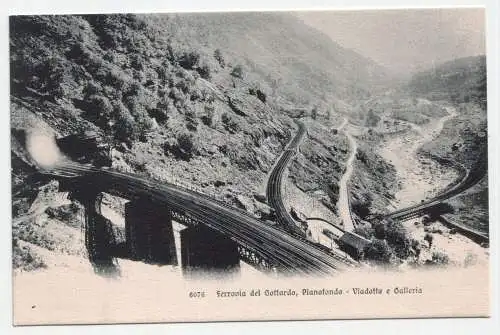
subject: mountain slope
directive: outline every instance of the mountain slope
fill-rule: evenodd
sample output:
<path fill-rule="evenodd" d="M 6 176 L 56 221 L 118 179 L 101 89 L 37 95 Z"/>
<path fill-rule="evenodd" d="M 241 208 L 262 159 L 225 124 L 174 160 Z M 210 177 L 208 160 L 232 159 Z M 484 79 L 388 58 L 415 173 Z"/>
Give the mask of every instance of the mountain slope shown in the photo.
<path fill-rule="evenodd" d="M 60 137 L 85 131 L 95 131 L 112 146 L 112 168 L 148 176 L 158 181 L 168 181 L 192 188 L 259 216 L 267 214 L 268 208 L 257 195 L 266 181 L 266 176 L 296 128 L 291 116 L 297 114 L 292 109 L 300 106 L 316 138 L 326 139 L 322 146 L 343 149 L 343 137 L 324 135 L 341 116 L 334 110 L 324 113 L 318 105 L 367 95 L 367 89 L 357 82 L 377 76 L 366 72 L 367 66 L 377 67 L 362 58 L 336 46 L 328 39 L 286 15 L 237 14 L 193 17 L 189 15 L 151 16 L 119 15 L 19 16 L 10 18 L 11 118 L 14 203 L 13 214 L 17 222 L 13 239 L 20 257 L 16 267 L 30 269 L 30 259 L 40 266 L 45 264 L 36 251 L 58 244 L 66 236 L 65 244 L 75 246 L 71 254 L 79 253 L 81 237 L 74 223 L 79 211 L 72 207 L 36 217 L 27 216 L 32 200 L 48 181 L 33 182 L 31 162 L 25 151 L 26 139 L 34 130 Z M 319 144 L 307 145 L 300 149 L 304 157 L 317 157 L 313 162 L 294 163 L 295 184 L 308 183 L 308 194 L 320 189 L 327 189 L 327 207 L 334 208 L 337 197 L 333 182 L 340 179 L 343 151 L 316 150 Z"/>
<path fill-rule="evenodd" d="M 349 100 L 368 96 L 374 86 L 387 81 L 388 77 L 384 69 L 372 61 L 333 42 L 329 37 L 305 24 L 299 19 L 287 13 L 223 13 L 203 14 L 159 15 L 154 18 L 164 29 L 169 38 L 183 44 L 208 49 L 218 48 L 223 49 L 231 62 L 243 62 L 243 66 L 250 68 L 253 75 L 248 77 L 250 81 L 257 80 L 294 102 L 306 103 L 316 103 L 316 99 L 328 102 L 335 98 Z"/>
<path fill-rule="evenodd" d="M 485 106 L 486 102 L 486 56 L 474 56 L 453 60 L 437 66 L 433 69 L 414 75 L 409 84 L 409 89 L 418 94 L 423 94 L 431 98 L 435 98 L 448 99 L 456 103 L 476 102 Z"/>

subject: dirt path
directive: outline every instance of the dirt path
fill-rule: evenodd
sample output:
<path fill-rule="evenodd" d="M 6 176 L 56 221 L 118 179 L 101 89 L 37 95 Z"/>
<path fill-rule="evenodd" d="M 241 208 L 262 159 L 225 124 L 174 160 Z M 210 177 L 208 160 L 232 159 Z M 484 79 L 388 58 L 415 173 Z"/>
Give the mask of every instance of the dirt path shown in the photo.
<path fill-rule="evenodd" d="M 436 138 L 443 129 L 445 122 L 449 120 L 457 115 L 455 109 L 451 107 L 446 107 L 448 115 L 433 121 L 423 126 L 408 123 L 413 130 L 402 136 L 388 140 L 381 148 L 378 153 L 385 159 L 390 162 L 395 166 L 401 185 L 401 190 L 394 195 L 396 199 L 391 209 L 399 209 L 419 202 L 430 197 L 453 181 L 459 175 L 455 171 L 445 168 L 433 160 L 429 159 L 418 158 L 416 154 L 418 149 L 424 144 Z"/>
<path fill-rule="evenodd" d="M 339 199 L 337 205 L 338 210 L 345 230 L 350 231 L 354 231 L 354 225 L 351 218 L 350 211 L 349 198 L 347 185 L 353 171 L 353 164 L 357 151 L 357 144 L 352 136 L 348 131 L 344 130 L 344 132 L 348 139 L 350 144 L 351 152 L 349 157 L 346 163 L 346 169 L 340 181 L 339 195 Z M 342 130 L 347 123 L 347 118 L 344 123 L 337 130 Z"/>

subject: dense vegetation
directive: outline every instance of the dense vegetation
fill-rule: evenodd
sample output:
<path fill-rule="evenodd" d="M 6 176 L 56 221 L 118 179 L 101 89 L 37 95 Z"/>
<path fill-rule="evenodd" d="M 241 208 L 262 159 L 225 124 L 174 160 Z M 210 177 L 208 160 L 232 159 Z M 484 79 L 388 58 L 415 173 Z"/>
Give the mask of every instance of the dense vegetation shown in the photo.
<path fill-rule="evenodd" d="M 211 53 L 214 47 L 224 52 L 226 65 L 231 64 L 243 68 L 244 77 L 251 81 L 257 81 L 270 94 L 278 96 L 283 103 L 291 102 L 296 106 L 309 106 L 321 102 L 329 104 L 338 100 L 352 101 L 369 96 L 376 90 L 386 86 L 390 79 L 385 70 L 374 62 L 348 49 L 343 48 L 322 33 L 308 26 L 292 15 L 285 13 L 233 13 L 229 15 L 214 13 L 213 14 L 159 15 L 152 18 L 171 40 Z"/>
<path fill-rule="evenodd" d="M 337 111 L 347 109 L 345 101 L 369 97 L 371 85 L 385 81 L 384 71 L 374 63 L 340 46 L 291 15 L 271 13 L 244 13 L 239 14 L 181 15 L 117 15 L 19 16 L 10 18 L 11 119 L 12 135 L 13 187 L 35 188 L 29 179 L 32 170 L 26 163 L 28 155 L 22 152 L 26 134 L 36 127 L 60 137 L 92 129 L 111 144 L 113 168 L 146 175 L 155 179 L 185 184 L 257 214 L 262 206 L 253 196 L 265 181 L 266 174 L 294 131 L 293 116 L 311 117 L 311 126 L 338 117 Z M 337 195 L 331 170 L 340 175 L 340 166 L 336 161 L 345 157 L 343 136 L 331 136 L 326 144 L 313 141 L 301 150 L 305 157 L 317 157 L 310 169 L 298 175 L 294 182 L 300 185 L 312 180 L 327 191 L 330 208 L 334 208 Z M 60 242 L 63 233 L 73 237 L 73 229 L 63 220 L 47 216 L 42 227 L 32 234 L 32 222 L 28 220 L 15 228 L 14 235 L 19 244 L 20 261 L 38 258 L 22 256 L 22 252 L 35 252 L 31 245 L 46 247 Z M 33 196 L 18 191 L 14 200 L 16 217 L 26 214 Z M 320 139 L 329 128 L 323 126 L 316 135 Z M 68 238 L 67 244 L 80 245 L 81 240 Z M 47 224 L 52 226 L 51 234 L 44 234 Z M 322 147 L 321 156 L 313 151 Z M 294 169 L 303 170 L 297 162 Z"/>
<path fill-rule="evenodd" d="M 430 70 L 414 75 L 409 85 L 410 90 L 418 94 L 423 94 L 432 100 L 434 99 L 449 100 L 455 103 L 462 103 L 475 102 L 484 107 L 486 104 L 486 56 L 476 56 L 453 60 L 440 65 Z"/>

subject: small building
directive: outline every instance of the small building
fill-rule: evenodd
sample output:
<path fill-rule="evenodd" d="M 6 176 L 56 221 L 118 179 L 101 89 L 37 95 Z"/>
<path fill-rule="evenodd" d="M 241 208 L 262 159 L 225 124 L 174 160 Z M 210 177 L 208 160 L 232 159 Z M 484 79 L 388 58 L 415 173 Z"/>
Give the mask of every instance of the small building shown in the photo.
<path fill-rule="evenodd" d="M 371 241 L 355 233 L 346 231 L 340 238 L 338 241 L 339 248 L 343 251 L 350 255 L 354 259 L 358 260 L 363 257 L 364 251 L 366 247 L 371 243 Z"/>

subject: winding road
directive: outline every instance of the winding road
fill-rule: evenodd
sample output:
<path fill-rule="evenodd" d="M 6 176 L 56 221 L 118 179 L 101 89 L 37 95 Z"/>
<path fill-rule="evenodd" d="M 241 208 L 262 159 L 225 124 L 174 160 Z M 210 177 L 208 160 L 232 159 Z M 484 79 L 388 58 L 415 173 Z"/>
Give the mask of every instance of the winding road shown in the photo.
<path fill-rule="evenodd" d="M 341 125 L 337 130 L 339 131 L 343 131 L 347 137 L 350 144 L 351 152 L 349 157 L 346 163 L 346 170 L 343 175 L 340 181 L 339 194 L 339 199 L 337 203 L 338 211 L 343 224 L 344 230 L 349 231 L 354 231 L 354 224 L 351 213 L 348 188 L 348 183 L 350 179 L 353 172 L 353 166 L 354 160 L 356 156 L 357 150 L 357 144 L 355 140 L 349 132 L 344 129 L 348 121 L 346 117 Z"/>

